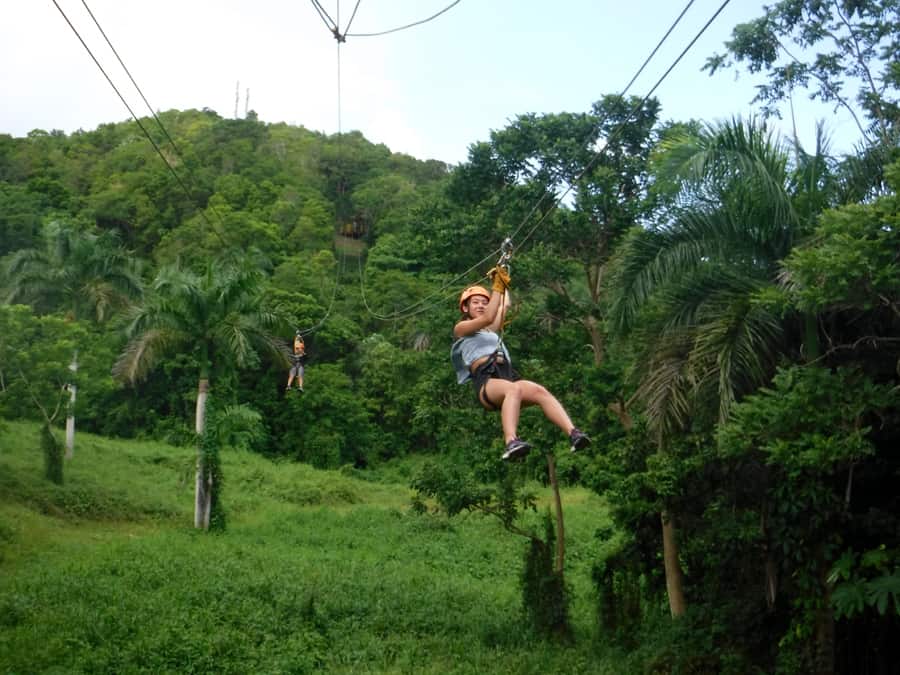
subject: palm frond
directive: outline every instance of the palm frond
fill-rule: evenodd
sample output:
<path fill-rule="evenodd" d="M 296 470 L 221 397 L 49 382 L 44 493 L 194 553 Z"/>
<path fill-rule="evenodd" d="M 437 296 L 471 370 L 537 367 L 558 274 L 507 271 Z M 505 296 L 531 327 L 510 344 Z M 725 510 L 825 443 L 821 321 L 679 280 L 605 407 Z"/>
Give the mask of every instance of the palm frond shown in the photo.
<path fill-rule="evenodd" d="M 698 330 L 694 356 L 700 361 L 715 363 L 715 386 L 718 394 L 720 422 L 727 419 L 733 403 L 746 393 L 767 382 L 774 370 L 778 355 L 781 351 L 784 329 L 780 319 L 758 305 L 748 301 L 749 293 L 735 298 L 728 308 L 717 313 L 715 318 Z"/>
<path fill-rule="evenodd" d="M 689 358 L 690 343 L 688 339 L 679 340 L 677 335 L 669 334 L 665 342 L 657 342 L 658 349 L 646 362 L 647 366 L 633 398 L 643 407 L 649 429 L 660 439 L 688 426 L 691 415 L 691 400 L 694 387 Z"/>
<path fill-rule="evenodd" d="M 128 343 L 125 349 L 114 364 L 112 372 L 114 377 L 119 380 L 134 383 L 146 376 L 162 355 L 173 345 L 185 341 L 185 336 L 168 330 L 160 328 L 145 331 Z"/>

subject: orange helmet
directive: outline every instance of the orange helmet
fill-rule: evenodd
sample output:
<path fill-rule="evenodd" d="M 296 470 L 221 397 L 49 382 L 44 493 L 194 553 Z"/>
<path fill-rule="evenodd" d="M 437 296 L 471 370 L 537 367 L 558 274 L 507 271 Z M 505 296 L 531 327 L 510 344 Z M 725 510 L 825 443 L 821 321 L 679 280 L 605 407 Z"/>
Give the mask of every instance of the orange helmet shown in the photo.
<path fill-rule="evenodd" d="M 477 285 L 471 286 L 464 289 L 459 298 L 459 306 L 460 312 L 465 312 L 463 306 L 466 301 L 470 298 L 477 295 L 481 295 L 489 299 L 491 297 L 489 292 L 484 287 Z"/>

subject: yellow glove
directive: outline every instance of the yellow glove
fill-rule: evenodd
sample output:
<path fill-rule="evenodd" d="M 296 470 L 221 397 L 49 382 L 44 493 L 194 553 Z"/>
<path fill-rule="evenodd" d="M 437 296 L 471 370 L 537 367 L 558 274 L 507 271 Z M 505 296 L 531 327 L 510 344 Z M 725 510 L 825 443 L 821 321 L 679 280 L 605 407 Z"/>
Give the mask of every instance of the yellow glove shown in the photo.
<path fill-rule="evenodd" d="M 492 281 L 494 291 L 501 293 L 506 291 L 510 284 L 510 276 L 508 271 L 504 268 L 499 266 L 489 270 L 488 275 Z"/>

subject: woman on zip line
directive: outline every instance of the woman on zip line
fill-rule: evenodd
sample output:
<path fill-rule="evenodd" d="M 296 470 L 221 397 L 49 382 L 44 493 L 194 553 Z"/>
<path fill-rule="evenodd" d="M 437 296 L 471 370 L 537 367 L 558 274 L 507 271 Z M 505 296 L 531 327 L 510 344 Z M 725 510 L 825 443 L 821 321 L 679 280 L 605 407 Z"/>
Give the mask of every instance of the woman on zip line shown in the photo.
<path fill-rule="evenodd" d="M 568 435 L 573 453 L 588 446 L 591 442 L 589 437 L 573 425 L 567 413 L 556 397 L 540 384 L 522 379 L 512 367 L 510 356 L 499 335 L 510 300 L 509 291 L 510 278 L 507 270 L 500 264 L 488 273 L 492 281 L 492 293 L 478 285 L 468 287 L 461 292 L 458 305 L 463 317 L 454 326 L 455 341 L 451 350 L 451 359 L 457 374 L 458 384 L 473 381 L 477 401 L 488 411 L 499 410 L 506 447 L 501 459 L 506 460 L 525 457 L 533 446 L 516 435 L 521 406 L 539 405 L 546 418 Z"/>
<path fill-rule="evenodd" d="M 290 358 L 291 366 L 286 387 L 286 391 L 290 391 L 292 383 L 296 377 L 297 389 L 303 393 L 304 367 L 306 356 L 305 343 L 299 329 L 295 335 L 293 343 L 293 349 Z"/>

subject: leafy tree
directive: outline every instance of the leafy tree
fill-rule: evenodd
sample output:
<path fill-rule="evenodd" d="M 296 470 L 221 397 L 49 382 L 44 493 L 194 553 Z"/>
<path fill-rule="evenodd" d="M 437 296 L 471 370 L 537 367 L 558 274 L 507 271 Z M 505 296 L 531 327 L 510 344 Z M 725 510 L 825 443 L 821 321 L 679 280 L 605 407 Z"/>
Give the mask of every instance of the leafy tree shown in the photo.
<path fill-rule="evenodd" d="M 424 398 L 416 386 L 420 373 L 428 369 L 432 357 L 427 352 L 401 349 L 388 342 L 382 334 L 372 334 L 359 344 L 355 357 L 359 375 L 356 381 L 366 396 L 366 402 L 372 419 L 378 420 L 380 449 L 385 457 L 397 456 L 416 451 L 428 446 L 430 440 L 427 435 L 418 433 L 411 422 L 419 405 L 427 405 L 428 401 L 423 399 L 434 394 L 430 391 Z"/>
<path fill-rule="evenodd" d="M 128 329 L 130 341 L 116 363 L 114 371 L 119 378 L 134 383 L 155 366 L 164 355 L 183 352 L 191 355 L 200 368 L 195 418 L 195 430 L 198 435 L 204 434 L 206 404 L 209 388 L 209 375 L 214 363 L 227 361 L 238 368 L 259 366 L 258 350 L 268 351 L 277 359 L 282 355 L 280 342 L 273 332 L 281 323 L 274 313 L 266 310 L 262 295 L 262 272 L 248 264 L 239 265 L 233 258 L 211 261 L 201 275 L 173 267 L 160 269 L 143 304 L 135 310 Z M 195 528 L 209 528 L 211 503 L 215 487 L 211 470 L 202 451 L 198 457 L 196 483 Z"/>
<path fill-rule="evenodd" d="M 119 245 L 116 235 L 109 233 L 98 234 L 81 231 L 74 226 L 55 221 L 43 228 L 43 249 L 21 249 L 10 258 L 7 274 L 10 280 L 8 302 L 31 302 L 40 312 L 61 311 L 72 319 L 89 318 L 101 322 L 109 318 L 112 313 L 125 307 L 141 293 L 140 267 L 124 248 Z"/>
<path fill-rule="evenodd" d="M 139 265 L 119 243 L 115 233 L 101 233 L 83 232 L 70 225 L 52 221 L 43 229 L 44 249 L 21 249 L 11 256 L 7 272 L 10 279 L 8 300 L 12 302 L 22 301 L 31 302 L 40 311 L 62 311 L 72 320 L 87 316 L 101 323 L 126 306 L 143 292 Z M 71 457 L 74 452 L 75 435 L 76 373 L 78 369 L 78 345 L 71 356 L 71 374 L 67 386 L 70 396 L 67 410 L 66 439 L 67 457 Z"/>
<path fill-rule="evenodd" d="M 345 222 L 352 217 L 350 197 L 351 192 L 374 174 L 378 167 L 385 164 L 391 154 L 388 148 L 382 144 L 375 145 L 369 142 L 357 130 L 347 133 L 331 135 L 322 146 L 319 158 L 319 171 L 326 179 L 326 186 L 323 192 L 335 205 L 336 213 L 339 222 Z"/>
<path fill-rule="evenodd" d="M 0 305 L 0 411 L 9 416 L 36 417 L 42 421 L 41 444 L 45 461 L 45 474 L 49 480 L 59 484 L 63 483 L 63 446 L 56 438 L 52 428 L 59 414 L 64 408 L 63 402 L 67 395 L 67 388 L 71 378 L 69 367 L 71 356 L 77 345 L 86 343 L 87 331 L 81 324 L 55 316 L 35 317 L 30 307 L 20 305 Z"/>
<path fill-rule="evenodd" d="M 777 593 L 788 593 L 793 608 L 789 625 L 778 639 L 784 654 L 798 653 L 803 671 L 830 672 L 833 668 L 835 641 L 831 610 L 832 587 L 826 579 L 843 546 L 888 544 L 868 528 L 872 508 L 885 509 L 883 517 L 896 512 L 896 495 L 890 495 L 889 504 L 873 504 L 871 493 L 895 492 L 885 484 L 872 429 L 897 402 L 889 386 L 877 385 L 858 372 L 840 368 L 834 372 L 818 367 L 784 369 L 774 378 L 773 387 L 750 396 L 736 405 L 733 419 L 719 430 L 719 445 L 726 461 L 732 465 L 743 484 L 712 500 L 749 512 L 737 521 L 762 523 L 762 527 L 716 532 L 723 521 L 708 529 L 707 545 L 712 537 L 716 544 L 740 548 L 745 559 L 756 558 L 757 570 L 769 569 L 766 581 L 770 604 L 774 607 Z"/>
<path fill-rule="evenodd" d="M 705 180 L 684 182 L 687 212 L 673 211 L 673 221 L 638 233 L 624 246 L 616 319 L 627 327 L 642 399 L 654 438 L 663 443 L 664 453 L 645 452 L 644 466 L 635 466 L 619 484 L 632 504 L 631 522 L 643 527 L 647 510 L 659 502 L 679 519 L 678 554 L 694 581 L 684 595 L 700 604 L 698 610 L 740 628 L 775 612 L 769 644 L 780 640 L 782 659 L 800 658 L 806 670 L 824 662 L 809 645 L 828 651 L 833 644 L 826 575 L 843 541 L 854 540 L 858 551 L 886 543 L 881 528 L 896 499 L 880 478 L 895 472 L 896 425 L 885 387 L 896 386 L 897 348 L 890 336 L 897 333 L 895 260 L 896 198 L 884 197 L 866 205 L 850 205 L 823 212 L 814 227 L 815 204 L 828 204 L 828 196 L 800 189 L 783 153 L 754 154 L 741 151 L 721 133 L 716 144 L 705 140 L 695 150 L 673 149 L 668 161 L 695 169 Z M 692 449 L 685 443 L 691 431 L 710 432 L 718 422 L 747 434 L 741 455 L 716 456 L 705 442 Z M 795 369 L 776 378 L 774 389 L 737 403 L 769 381 L 772 366 L 784 360 L 847 368 L 847 374 L 817 368 Z M 749 430 L 740 410 L 764 410 L 769 411 Z M 855 483 L 854 511 L 866 514 L 848 520 L 847 481 Z M 849 626 L 837 643 L 845 653 L 856 653 Z M 730 608 L 720 602 L 725 587 L 745 599 Z M 767 588 L 765 599 L 753 589 Z M 824 349 L 815 349 L 820 334 Z"/>
<path fill-rule="evenodd" d="M 634 350 L 634 379 L 639 383 L 634 398 L 643 405 L 650 430 L 662 451 L 670 439 L 688 428 L 708 428 L 717 420 L 726 420 L 735 399 L 768 381 L 781 354 L 792 354 L 791 333 L 800 334 L 798 328 L 753 298 L 778 284 L 779 264 L 808 226 L 793 208 L 786 152 L 761 124 L 733 122 L 706 129 L 696 137 L 688 135 L 670 143 L 660 158 L 660 172 L 682 181 L 681 207 L 667 213 L 671 220 L 653 229 L 635 230 L 622 248 L 612 315 L 616 337 L 631 340 Z M 672 614 L 683 615 L 685 604 L 675 533 L 675 515 L 666 508 L 662 518 L 667 577 Z"/>
<path fill-rule="evenodd" d="M 39 241 L 41 226 L 41 201 L 40 196 L 35 194 L 24 186 L 5 183 L 0 183 L 0 257 L 21 248 L 33 248 Z"/>
<path fill-rule="evenodd" d="M 273 429 L 274 444 L 278 453 L 323 468 L 336 468 L 347 464 L 364 468 L 377 458 L 374 448 L 378 447 L 377 434 L 362 394 L 349 377 L 344 373 L 339 365 L 320 363 L 309 368 L 304 379 L 305 393 L 288 397 L 274 410 L 269 413 Z"/>
<path fill-rule="evenodd" d="M 544 534 L 543 539 L 533 528 L 521 523 L 521 517 L 526 511 L 536 511 L 536 498 L 530 491 L 521 490 L 513 470 L 503 470 L 495 486 L 480 484 L 472 473 L 457 466 L 440 466 L 428 462 L 413 480 L 412 486 L 416 491 L 413 501 L 414 508 L 421 512 L 429 511 L 424 499 L 432 499 L 436 504 L 435 511 L 445 513 L 449 518 L 464 512 L 480 513 L 498 519 L 506 531 L 528 540 L 521 577 L 523 612 L 537 633 L 564 638 L 569 638 L 568 596 L 560 563 L 553 555 L 554 544 L 557 534 L 554 530 L 553 521 L 548 512 L 543 520 Z"/>
<path fill-rule="evenodd" d="M 898 365 L 900 358 L 900 277 L 896 256 L 900 246 L 900 202 L 895 192 L 900 183 L 900 164 L 895 163 L 883 171 L 894 193 L 863 204 L 852 204 L 824 212 L 809 243 L 794 249 L 784 262 L 786 301 L 808 312 L 815 312 L 825 330 L 824 350 L 818 362 L 824 367 L 852 372 L 859 381 L 863 374 L 877 385 L 865 389 L 844 387 L 833 396 L 837 402 L 852 397 L 843 410 L 829 401 L 829 409 L 840 411 L 842 419 L 829 426 L 842 430 L 851 419 L 853 407 L 868 402 L 879 388 L 890 388 L 890 408 L 869 421 L 870 428 L 859 426 L 870 455 L 853 464 L 842 479 L 845 508 L 852 515 L 843 519 L 839 541 L 817 563 L 816 572 L 831 564 L 827 578 L 818 580 L 835 611 L 835 661 L 847 668 L 862 663 L 875 670 L 880 662 L 892 658 L 881 649 L 896 631 L 900 615 L 892 618 L 891 597 L 897 600 L 897 571 L 890 558 L 896 539 L 886 534 L 897 529 L 897 493 L 892 479 L 900 462 L 898 455 Z M 805 418 L 822 413 L 812 411 L 801 413 Z"/>
<path fill-rule="evenodd" d="M 777 113 L 777 104 L 791 96 L 794 87 L 810 88 L 810 97 L 845 108 L 856 120 L 863 136 L 873 135 L 886 145 L 890 144 L 900 122 L 900 109 L 896 95 L 900 82 L 898 55 L 900 51 L 900 4 L 895 0 L 867 0 L 848 2 L 833 0 L 785 0 L 766 7 L 762 17 L 734 27 L 732 39 L 724 44 L 728 52 L 709 57 L 705 68 L 713 75 L 718 69 L 742 63 L 752 72 L 765 72 L 769 82 L 760 86 L 754 102 L 761 102 L 769 114 Z M 851 103 L 851 96 L 864 111 L 870 126 L 864 128 Z"/>
<path fill-rule="evenodd" d="M 453 231 L 451 246 L 469 254 L 459 262 L 470 266 L 504 236 L 513 234 L 515 246 L 532 245 L 528 255 L 517 255 L 515 278 L 530 286 L 538 286 L 548 291 L 545 311 L 549 322 L 578 322 L 589 336 L 597 366 L 602 363 L 605 353 L 602 294 L 609 261 L 623 234 L 649 214 L 649 161 L 660 104 L 610 95 L 595 103 L 589 114 L 520 115 L 509 127 L 491 134 L 491 141 L 471 147 L 468 163 L 456 170 L 448 190 L 455 202 L 476 208 L 470 223 Z M 474 242 L 484 242 L 484 248 L 473 247 Z M 498 234 L 498 222 L 507 229 Z"/>
<path fill-rule="evenodd" d="M 415 182 L 395 174 L 386 174 L 377 176 L 364 182 L 353 190 L 351 196 L 354 213 L 359 215 L 365 223 L 379 224 L 377 234 L 384 232 L 395 231 L 397 227 L 393 222 L 397 219 L 396 212 L 408 211 L 417 199 Z"/>
<path fill-rule="evenodd" d="M 761 102 L 765 115 L 778 115 L 778 103 L 792 99 L 795 89 L 806 91 L 810 97 L 844 109 L 854 118 L 863 140 L 856 152 L 845 160 L 842 172 L 846 188 L 853 198 L 860 199 L 885 192 L 882 167 L 898 158 L 898 140 L 900 136 L 900 58 L 900 4 L 895 0 L 782 0 L 764 7 L 763 16 L 735 27 L 730 41 L 725 42 L 726 52 L 709 57 L 705 67 L 711 75 L 720 69 L 742 65 L 752 72 L 766 73 L 767 81 L 759 86 L 754 102 Z M 858 117 L 856 105 L 863 111 L 864 119 Z"/>
<path fill-rule="evenodd" d="M 216 257 L 223 250 L 245 250 L 260 253 L 270 260 L 276 259 L 287 249 L 279 236 L 277 224 L 261 221 L 242 211 L 234 211 L 219 202 L 215 196 L 211 201 L 212 206 L 205 211 L 166 233 L 154 250 L 156 261 L 161 265 L 181 265 L 192 268 L 201 268 L 206 260 Z"/>
<path fill-rule="evenodd" d="M 682 207 L 670 213 L 671 219 L 654 228 L 635 230 L 622 250 L 614 283 L 617 290 L 611 314 L 616 335 L 637 338 L 636 378 L 641 382 L 637 397 L 645 402 L 650 429 L 661 438 L 687 426 L 693 416 L 724 420 L 735 399 L 767 381 L 780 355 L 796 347 L 788 337 L 802 335 L 800 328 L 785 321 L 771 308 L 752 299 L 759 294 L 779 286 L 780 261 L 788 255 L 797 241 L 812 231 L 811 217 L 801 218 L 794 205 L 786 150 L 759 123 L 735 121 L 708 128 L 696 138 L 684 137 L 668 146 L 660 159 L 660 171 L 682 177 Z M 806 348 L 815 351 L 816 338 L 812 334 Z M 703 407 L 711 403 L 716 414 L 710 417 Z"/>
<path fill-rule="evenodd" d="M 885 169 L 888 182 L 895 192 L 867 204 L 851 204 L 824 213 L 809 243 L 793 250 L 785 261 L 785 278 L 792 303 L 806 311 L 820 313 L 843 313 L 851 309 L 856 315 L 851 323 L 857 324 L 864 314 L 868 320 L 869 338 L 886 346 L 897 335 L 893 330 L 900 318 L 900 270 L 897 253 L 900 248 L 900 201 L 896 193 L 900 186 L 900 162 Z M 846 345 L 830 344 L 829 349 L 845 349 Z"/>

